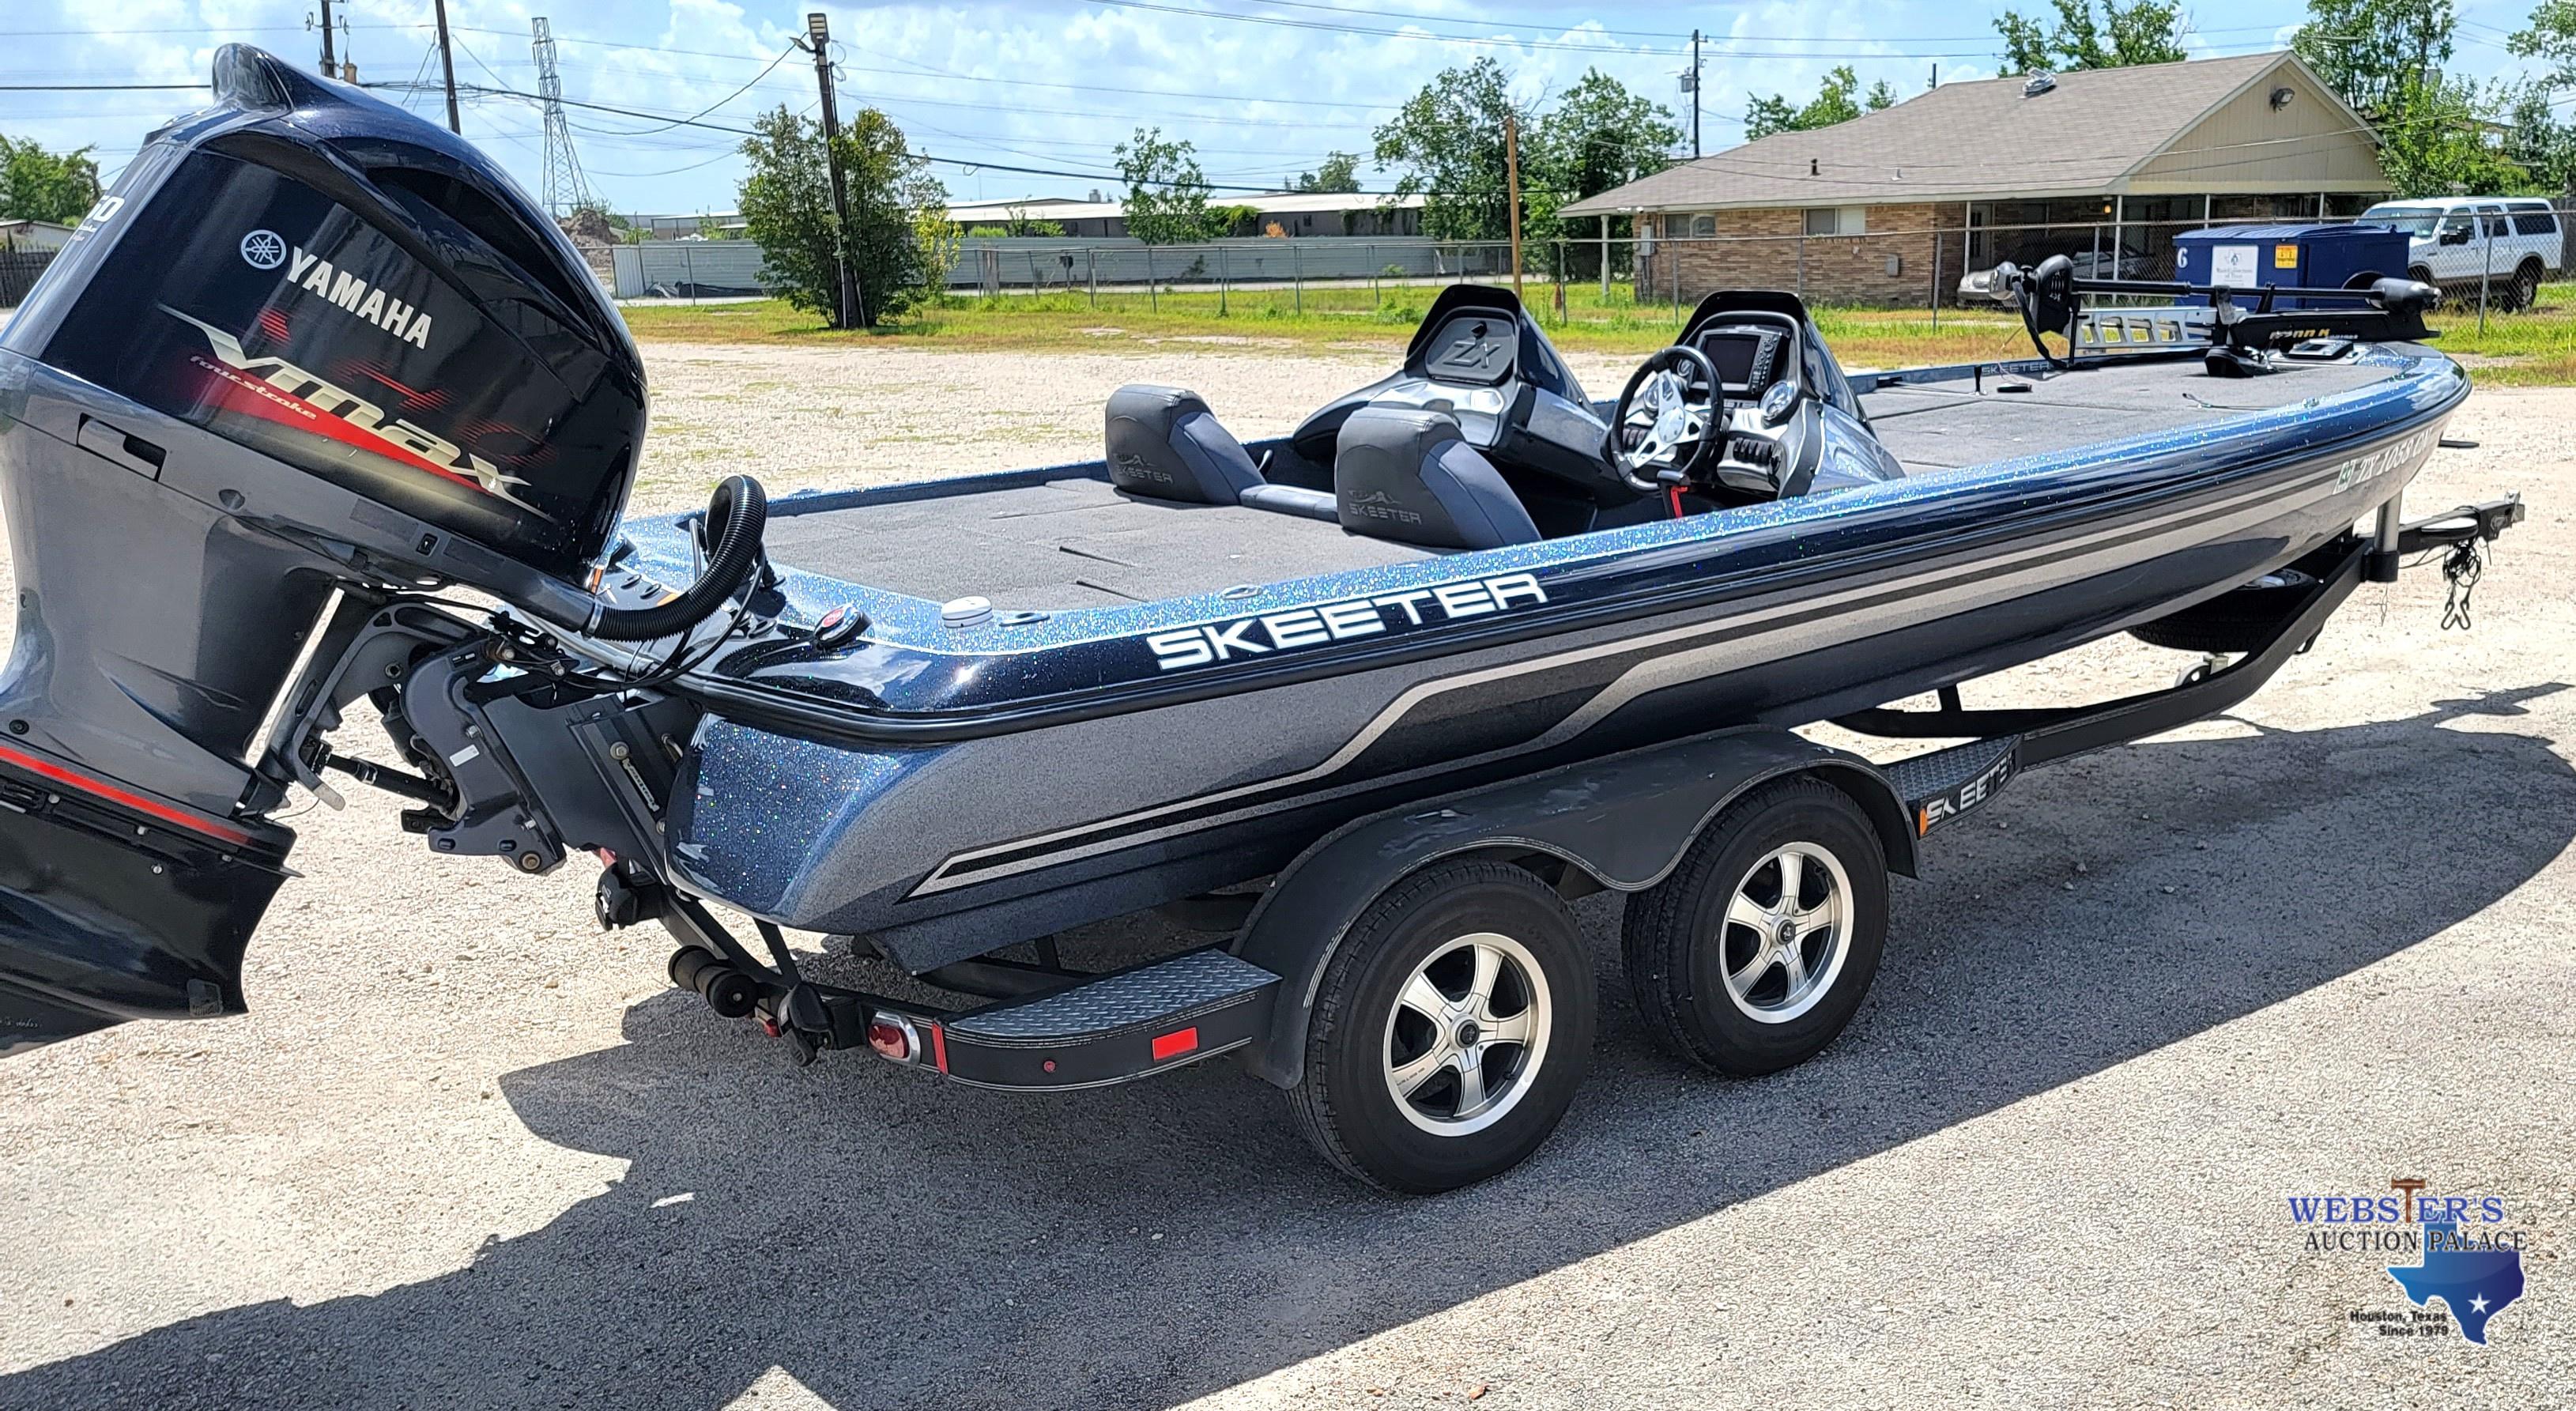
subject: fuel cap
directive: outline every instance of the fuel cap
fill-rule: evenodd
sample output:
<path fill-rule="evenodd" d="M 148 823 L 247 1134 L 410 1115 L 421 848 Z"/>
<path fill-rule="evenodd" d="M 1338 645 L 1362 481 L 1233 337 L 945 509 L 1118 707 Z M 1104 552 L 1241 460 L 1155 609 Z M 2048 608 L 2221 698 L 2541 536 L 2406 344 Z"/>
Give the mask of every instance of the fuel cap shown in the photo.
<path fill-rule="evenodd" d="M 844 604 L 829 609 L 817 623 L 813 632 L 813 645 L 820 650 L 836 651 L 848 646 L 870 625 L 868 617 Z"/>

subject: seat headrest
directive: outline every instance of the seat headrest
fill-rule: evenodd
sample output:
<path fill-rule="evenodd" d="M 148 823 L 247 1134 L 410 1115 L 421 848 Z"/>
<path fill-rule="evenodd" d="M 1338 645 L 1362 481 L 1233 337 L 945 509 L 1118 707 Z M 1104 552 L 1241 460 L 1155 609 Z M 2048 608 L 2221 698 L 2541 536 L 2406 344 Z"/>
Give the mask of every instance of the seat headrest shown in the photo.
<path fill-rule="evenodd" d="M 1458 421 L 1450 413 L 1415 408 L 1365 407 L 1352 414 L 1339 433 L 1333 471 L 1339 522 L 1351 532 L 1438 548 L 1481 549 L 1535 541 L 1541 537 L 1525 507 L 1490 462 L 1464 441 Z"/>
<path fill-rule="evenodd" d="M 1105 409 L 1105 460 L 1112 485 L 1133 494 L 1163 499 L 1223 505 L 1236 505 L 1243 491 L 1265 483 L 1261 473 L 1241 444 L 1216 421 L 1205 402 L 1194 392 L 1176 387 L 1136 384 L 1122 387 L 1112 394 Z"/>

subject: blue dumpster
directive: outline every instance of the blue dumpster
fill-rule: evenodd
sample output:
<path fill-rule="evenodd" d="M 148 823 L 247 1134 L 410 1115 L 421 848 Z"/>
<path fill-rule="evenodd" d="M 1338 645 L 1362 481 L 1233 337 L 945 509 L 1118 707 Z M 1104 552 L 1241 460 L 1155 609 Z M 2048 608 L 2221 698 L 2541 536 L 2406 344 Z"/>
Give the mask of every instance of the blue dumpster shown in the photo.
<path fill-rule="evenodd" d="M 2272 285 L 2314 288 L 2363 288 L 2381 277 L 2404 277 L 2408 263 L 2409 237 L 2389 227 L 2367 224 L 2278 224 L 2224 227 L 2185 232 L 2176 236 L 2176 280 L 2193 284 L 2219 284 L 2246 290 Z M 2294 296 L 2277 299 L 2275 308 L 2301 308 L 2309 303 Z M 2179 302 L 2206 305 L 2207 297 L 2194 295 Z M 2341 301 L 2318 301 L 2318 307 L 2349 307 Z"/>

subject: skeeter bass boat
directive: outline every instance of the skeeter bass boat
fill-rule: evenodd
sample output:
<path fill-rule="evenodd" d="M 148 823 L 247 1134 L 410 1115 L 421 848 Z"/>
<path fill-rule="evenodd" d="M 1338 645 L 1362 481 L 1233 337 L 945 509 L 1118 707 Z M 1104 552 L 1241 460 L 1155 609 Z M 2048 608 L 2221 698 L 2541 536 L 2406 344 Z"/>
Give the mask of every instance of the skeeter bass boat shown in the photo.
<path fill-rule="evenodd" d="M 993 1086 L 1062 1087 L 1122 1079 L 1230 1049 L 1301 1097 L 1320 1147 L 1373 1181 L 1428 1190 L 1500 1170 L 1543 1139 L 1581 1067 L 1590 986 L 1559 897 L 1605 886 L 1666 898 L 1791 783 L 1829 781 L 1804 872 L 1766 854 L 1757 966 L 1728 921 L 1701 943 L 1773 1048 L 1727 1048 L 1725 1013 L 1673 1029 L 1677 1051 L 1727 1071 L 1764 1071 L 1829 1042 L 1875 967 L 1874 879 L 1912 870 L 1915 840 L 2031 763 L 2150 727 L 2140 707 L 1995 721 L 1957 709 L 1953 685 L 2111 633 L 2239 632 L 2244 661 L 2180 704 L 2206 711 L 2242 695 L 2399 550 L 2490 537 L 2516 514 L 2489 507 L 2450 530 L 2398 526 L 2393 506 L 2468 389 L 2456 365 L 2410 340 L 2425 291 L 2393 284 L 2297 319 L 2216 299 L 2191 337 L 2148 337 L 2124 356 L 1846 376 L 1795 296 L 1717 293 L 1608 400 L 1593 400 L 1509 291 L 1463 285 L 1438 298 L 1395 373 L 1247 446 L 1185 389 L 1137 385 L 1110 399 L 1099 461 L 769 503 L 738 476 L 700 514 L 621 519 L 646 423 L 643 366 L 620 320 L 560 233 L 471 146 L 391 107 L 236 45 L 217 56 L 217 104 L 157 132 L 0 338 L 0 464 L 22 604 L 0 721 L 0 1052 L 126 1019 L 240 1012 L 240 962 L 294 841 L 277 814 L 296 786 L 337 801 L 325 770 L 403 794 L 429 847 L 543 874 L 579 850 L 601 857 L 600 919 L 674 931 L 673 979 L 813 1051 L 860 1047 Z M 1380 979 L 1376 948 L 1453 871 L 1484 931 L 1441 939 L 1383 1025 L 1387 1082 L 1360 1106 L 1316 1096 L 1348 1061 L 1325 1018 Z M 1237 941 L 1098 979 L 1063 970 L 1047 937 L 1067 926 L 1170 902 Z M 781 928 L 857 935 L 905 970 L 997 1003 L 945 1014 L 803 978 Z M 1975 742 L 1888 770 L 1780 728 L 1834 717 Z M 2101 341 L 2063 262 L 1995 276 L 2034 331 Z M 329 737 L 360 706 L 385 724 L 398 763 L 341 753 Z M 1686 1000 L 1632 938 L 1632 980 L 1668 1014 Z M 1920 729 L 1875 708 L 1935 688 L 1955 709 Z M 2304 580 L 2277 613 L 2193 616 Z M 751 914 L 765 957 L 727 934 L 708 902 Z M 499 600 L 489 613 L 434 596 L 453 585 Z"/>
<path fill-rule="evenodd" d="M 674 804 L 672 865 L 686 884 L 798 928 L 871 933 L 903 964 L 920 970 L 990 949 L 992 935 L 1045 930 L 1268 873 L 1343 820 L 1456 788 L 1730 725 L 1808 723 L 2000 670 L 2162 616 L 2297 561 L 2399 495 L 2467 388 L 2456 366 L 2422 347 L 2361 347 L 2261 379 L 2211 380 L 2194 357 L 2053 375 L 1897 374 L 1847 380 L 1791 295 L 1713 295 L 1677 347 L 1705 353 L 1723 387 L 1724 446 L 1671 486 L 1640 484 L 1600 452 L 1613 424 L 1652 444 L 1636 405 L 1690 396 L 1661 354 L 1630 387 L 1631 411 L 1589 402 L 1507 291 L 1458 288 L 1430 312 L 1402 375 L 1329 406 L 1286 438 L 1236 447 L 1194 396 L 1132 388 L 1111 402 L 1111 455 L 1102 462 L 777 502 L 768 533 L 789 620 L 864 615 L 865 637 L 834 650 L 799 642 L 734 654 L 694 690 L 717 714 L 692 753 Z M 630 526 L 639 573 L 677 583 L 694 572 L 687 523 Z M 1471 375 L 1431 355 L 1460 343 L 1474 348 Z"/>

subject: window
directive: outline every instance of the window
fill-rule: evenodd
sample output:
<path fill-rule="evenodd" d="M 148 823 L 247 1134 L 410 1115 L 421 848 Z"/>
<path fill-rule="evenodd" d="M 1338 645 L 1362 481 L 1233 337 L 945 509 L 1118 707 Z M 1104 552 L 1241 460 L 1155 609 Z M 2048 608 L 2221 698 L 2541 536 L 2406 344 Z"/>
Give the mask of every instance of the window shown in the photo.
<path fill-rule="evenodd" d="M 1699 214 L 1690 217 L 1689 234 L 1694 237 L 1713 237 L 1715 233 L 1715 219 L 1713 214 Z"/>
<path fill-rule="evenodd" d="M 2510 222 L 2498 208 L 2489 207 L 2480 209 L 2484 219 L 2484 234 L 2490 238 L 2497 238 L 2510 234 Z"/>
<path fill-rule="evenodd" d="M 1866 233 L 1866 207 L 1847 206 L 1836 208 L 1810 208 L 1805 211 L 1805 233 L 1810 236 L 1858 236 Z"/>
<path fill-rule="evenodd" d="M 2545 236 L 2558 234 L 2558 225 L 2553 213 L 2544 209 L 2524 209 L 2515 211 L 2513 219 L 2514 230 L 2517 234 L 2529 236 Z"/>

